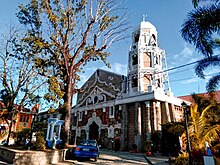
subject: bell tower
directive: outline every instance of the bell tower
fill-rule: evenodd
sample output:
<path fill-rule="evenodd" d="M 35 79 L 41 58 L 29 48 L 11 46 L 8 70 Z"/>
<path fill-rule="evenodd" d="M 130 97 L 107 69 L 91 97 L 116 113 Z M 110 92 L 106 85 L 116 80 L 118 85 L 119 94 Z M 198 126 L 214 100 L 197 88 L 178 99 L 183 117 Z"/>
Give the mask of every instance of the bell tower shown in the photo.
<path fill-rule="evenodd" d="M 143 20 L 137 28 L 133 30 L 132 37 L 132 43 L 130 47 L 129 53 L 128 64 L 128 95 L 135 95 L 139 93 L 145 93 L 155 91 L 162 92 L 166 94 L 170 94 L 170 88 L 166 66 L 165 51 L 159 48 L 158 43 L 158 38 L 157 31 L 154 25 L 149 22 L 145 21 L 145 16 Z"/>

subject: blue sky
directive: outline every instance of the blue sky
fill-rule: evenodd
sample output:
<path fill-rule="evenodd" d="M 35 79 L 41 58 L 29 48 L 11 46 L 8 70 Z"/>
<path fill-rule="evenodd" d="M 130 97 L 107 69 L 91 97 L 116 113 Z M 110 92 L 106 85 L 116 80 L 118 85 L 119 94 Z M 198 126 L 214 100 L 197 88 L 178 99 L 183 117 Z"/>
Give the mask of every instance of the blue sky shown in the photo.
<path fill-rule="evenodd" d="M 147 18 L 145 20 L 150 22 L 157 28 L 160 47 L 165 50 L 166 54 L 168 68 L 170 68 L 182 65 L 199 60 L 203 57 L 202 55 L 197 53 L 192 45 L 187 44 L 182 38 L 180 32 L 181 26 L 183 22 L 187 17 L 187 12 L 193 9 L 193 7 L 190 0 L 126 0 L 125 4 L 130 9 L 129 20 L 132 27 L 127 34 L 131 35 L 133 28 L 139 25 L 142 20 L 143 15 L 147 15 Z M 205 92 L 205 84 L 207 80 L 200 79 L 195 75 L 194 70 L 194 65 L 190 65 L 190 66 L 169 72 L 169 76 L 171 87 L 171 89 L 175 96 L 189 95 L 193 93 L 193 92 L 198 93 Z M 128 58 L 128 52 L 131 42 L 131 38 L 128 38 L 114 45 L 112 45 L 110 49 L 111 55 L 108 60 L 112 66 L 110 70 L 117 73 L 126 75 Z M 5 25 L 10 23 L 17 22 L 15 15 L 16 9 L 18 4 L 27 2 L 27 0 L 2 0 L 0 7 L 0 23 L 1 29 L 4 29 Z M 99 67 L 105 69 L 107 69 L 102 62 L 90 63 L 89 66 L 85 68 L 85 74 L 82 75 L 82 80 L 79 86 L 87 80 L 95 70 Z M 214 73 L 218 71 L 215 67 L 207 71 L 206 74 L 210 74 Z"/>

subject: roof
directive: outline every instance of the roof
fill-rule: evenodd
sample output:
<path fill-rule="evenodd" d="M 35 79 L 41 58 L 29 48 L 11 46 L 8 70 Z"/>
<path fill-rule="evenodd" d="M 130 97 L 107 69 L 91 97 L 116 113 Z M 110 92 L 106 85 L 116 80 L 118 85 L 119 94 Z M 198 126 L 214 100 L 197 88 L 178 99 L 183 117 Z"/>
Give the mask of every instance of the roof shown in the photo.
<path fill-rule="evenodd" d="M 188 101 L 192 103 L 194 103 L 194 98 L 193 100 L 192 95 L 187 95 L 185 96 L 179 96 L 178 98 L 182 99 L 183 100 Z M 220 90 L 218 91 L 216 91 L 212 94 L 214 94 L 214 99 L 219 102 L 220 102 Z M 204 98 L 209 98 L 210 97 L 209 93 L 200 93 L 198 94 L 195 95 L 206 97 Z"/>
<path fill-rule="evenodd" d="M 156 31 L 156 27 L 151 23 L 147 21 L 142 21 L 141 24 L 141 28 L 148 28 L 153 30 Z"/>

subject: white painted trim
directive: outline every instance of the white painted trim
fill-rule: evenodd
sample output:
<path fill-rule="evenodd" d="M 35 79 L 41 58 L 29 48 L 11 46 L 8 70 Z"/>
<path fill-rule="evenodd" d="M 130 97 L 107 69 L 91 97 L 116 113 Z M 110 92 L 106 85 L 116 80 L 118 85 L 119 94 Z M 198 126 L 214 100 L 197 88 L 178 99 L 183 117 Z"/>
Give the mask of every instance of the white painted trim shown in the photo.
<path fill-rule="evenodd" d="M 93 103 L 94 105 L 94 99 L 96 95 L 100 101 L 101 97 L 101 95 L 105 102 L 106 100 L 106 96 L 102 94 L 107 94 L 105 95 L 112 97 L 110 98 L 115 98 L 115 95 L 112 95 L 112 94 L 97 86 L 94 87 L 94 88 L 88 96 L 84 98 L 81 102 L 79 100 L 79 104 L 78 102 L 77 106 L 81 106 L 82 104 L 86 102 L 86 106 L 88 106 L 88 103 Z"/>
<path fill-rule="evenodd" d="M 114 118 L 115 116 L 115 107 L 114 106 L 110 106 L 109 109 L 109 118 Z"/>

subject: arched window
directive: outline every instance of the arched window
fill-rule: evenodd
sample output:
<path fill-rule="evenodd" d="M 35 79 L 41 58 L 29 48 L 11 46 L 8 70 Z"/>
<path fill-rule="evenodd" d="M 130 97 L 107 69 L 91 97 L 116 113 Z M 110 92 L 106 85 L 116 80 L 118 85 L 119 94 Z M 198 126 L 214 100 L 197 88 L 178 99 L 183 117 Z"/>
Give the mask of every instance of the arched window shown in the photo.
<path fill-rule="evenodd" d="M 137 65 L 138 63 L 138 55 L 136 54 L 135 53 L 132 57 L 132 65 Z"/>
<path fill-rule="evenodd" d="M 137 87 L 138 85 L 138 80 L 136 76 L 132 76 L 132 87 Z"/>
<path fill-rule="evenodd" d="M 161 85 L 160 80 L 159 78 L 157 81 L 157 87 L 159 87 L 160 89 Z"/>
<path fill-rule="evenodd" d="M 148 90 L 148 86 L 150 85 L 152 78 L 153 77 L 149 74 L 144 74 L 144 91 L 147 92 Z"/>
<path fill-rule="evenodd" d="M 144 67 L 152 67 L 151 62 L 151 52 L 144 52 Z"/>
<path fill-rule="evenodd" d="M 156 37 L 153 33 L 152 36 L 153 38 L 156 42 Z"/>
<path fill-rule="evenodd" d="M 156 64 L 158 64 L 159 63 L 158 56 L 156 56 Z"/>
<path fill-rule="evenodd" d="M 139 33 L 135 33 L 137 34 L 134 34 L 134 41 L 135 43 L 139 41 Z"/>

